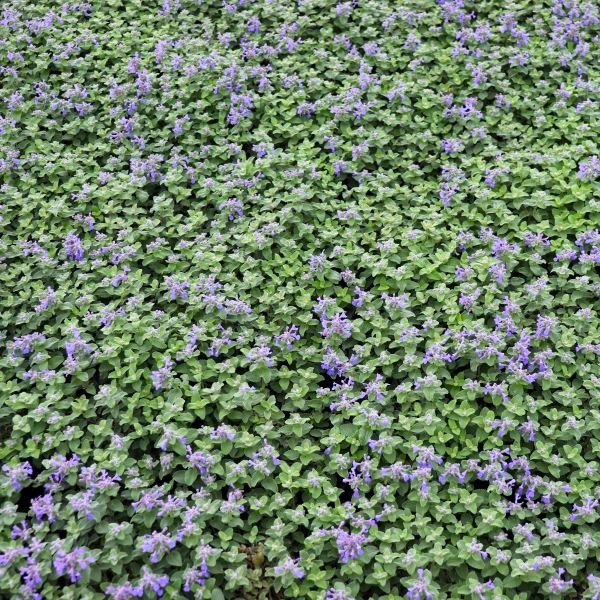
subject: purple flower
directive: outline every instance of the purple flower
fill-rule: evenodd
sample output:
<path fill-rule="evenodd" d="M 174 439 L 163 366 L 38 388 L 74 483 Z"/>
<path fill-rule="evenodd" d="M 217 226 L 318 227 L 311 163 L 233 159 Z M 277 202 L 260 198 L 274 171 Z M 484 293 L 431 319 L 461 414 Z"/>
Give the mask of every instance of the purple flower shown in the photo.
<path fill-rule="evenodd" d="M 69 260 L 78 261 L 82 261 L 84 257 L 84 249 L 80 238 L 73 232 L 70 232 L 66 237 L 63 243 L 63 245 L 66 255 Z"/>
<path fill-rule="evenodd" d="M 150 560 L 152 563 L 156 563 L 167 553 L 176 546 L 176 540 L 168 532 L 166 528 L 160 531 L 154 531 L 150 534 L 146 535 L 142 537 L 140 547 L 141 551 L 150 554 Z"/>
<path fill-rule="evenodd" d="M 33 529 L 29 525 L 27 520 L 23 520 L 18 524 L 14 525 L 11 530 L 11 539 L 21 539 L 25 541 L 29 540 L 33 533 Z"/>
<path fill-rule="evenodd" d="M 270 358 L 272 352 L 270 348 L 264 345 L 262 345 L 251 349 L 246 355 L 246 357 L 250 362 L 255 363 L 262 361 L 269 367 L 274 366 L 274 362 L 272 358 Z"/>
<path fill-rule="evenodd" d="M 350 533 L 340 527 L 337 531 L 336 536 L 336 543 L 340 559 L 342 563 L 346 563 L 359 557 L 364 553 L 363 546 L 365 544 L 370 540 L 364 533 L 364 529 L 356 533 Z"/>
<path fill-rule="evenodd" d="M 478 65 L 471 69 L 473 80 L 473 85 L 478 86 L 483 83 L 485 83 L 488 79 L 487 73 L 485 71 L 482 66 Z"/>
<path fill-rule="evenodd" d="M 92 348 L 85 341 L 81 339 L 81 335 L 78 329 L 74 328 L 71 331 L 72 339 L 65 343 L 65 349 L 68 359 L 73 359 L 79 354 L 90 354 Z"/>
<path fill-rule="evenodd" d="M 86 518 L 90 521 L 94 519 L 92 505 L 95 495 L 94 490 L 88 490 L 80 494 L 71 496 L 69 503 L 72 509 L 77 512 L 85 514 Z"/>
<path fill-rule="evenodd" d="M 470 266 L 463 267 L 458 265 L 455 269 L 455 276 L 458 281 L 464 281 L 468 279 L 474 275 L 474 271 Z"/>
<path fill-rule="evenodd" d="M 333 162 L 334 172 L 336 176 L 339 176 L 346 171 L 348 165 L 345 161 L 341 160 L 337 160 Z"/>
<path fill-rule="evenodd" d="M 194 584 L 203 587 L 210 574 L 208 568 L 206 561 L 202 561 L 200 568 L 193 568 L 185 571 L 183 579 L 183 586 L 182 588 L 185 593 L 190 592 Z"/>
<path fill-rule="evenodd" d="M 600 600 L 600 577 L 593 575 L 595 574 L 590 574 L 587 578 L 589 585 L 589 592 L 593 592 L 593 596 L 591 596 L 591 600 Z"/>
<path fill-rule="evenodd" d="M 494 280 L 499 284 L 503 283 L 503 281 L 507 271 L 506 267 L 504 263 L 497 263 L 488 268 L 489 273 L 493 276 Z"/>
<path fill-rule="evenodd" d="M 33 472 L 30 462 L 26 461 L 15 466 L 3 465 L 2 470 L 5 473 L 14 489 L 19 490 L 23 487 L 22 483 L 30 478 Z"/>
<path fill-rule="evenodd" d="M 490 591 L 495 589 L 495 584 L 490 580 L 486 581 L 488 582 L 482 583 L 476 583 L 472 589 L 472 593 L 478 596 L 478 600 L 485 600 L 485 594 Z"/>
<path fill-rule="evenodd" d="M 173 373 L 172 367 L 174 366 L 174 362 L 169 358 L 165 357 L 163 361 L 163 365 L 157 370 L 151 372 L 151 379 L 155 390 L 159 390 L 163 389 L 170 378 L 172 377 Z"/>
<path fill-rule="evenodd" d="M 535 424 L 528 416 L 527 421 L 518 427 L 519 431 L 524 435 L 528 435 L 529 442 L 533 442 L 535 439 L 535 432 L 539 429 L 539 425 Z"/>
<path fill-rule="evenodd" d="M 464 147 L 461 141 L 457 139 L 448 138 L 441 141 L 442 148 L 446 154 L 452 154 L 450 153 L 460 152 Z"/>
<path fill-rule="evenodd" d="M 362 307 L 365 301 L 369 295 L 369 293 L 363 290 L 359 287 L 355 287 L 354 292 L 356 297 L 352 301 L 353 306 L 358 308 Z"/>
<path fill-rule="evenodd" d="M 429 591 L 427 582 L 425 578 L 424 570 L 420 567 L 417 572 L 418 578 L 416 582 L 411 586 L 407 590 L 407 594 L 406 596 L 407 600 L 433 600 L 433 594 Z"/>
<path fill-rule="evenodd" d="M 260 20 L 256 17 L 251 17 L 248 21 L 247 25 L 246 26 L 247 31 L 251 33 L 258 33 L 260 30 L 261 25 Z"/>
<path fill-rule="evenodd" d="M 57 576 L 68 575 L 72 583 L 76 583 L 82 577 L 82 571 L 86 570 L 90 565 L 97 561 L 95 558 L 86 554 L 86 549 L 82 547 L 75 547 L 72 551 L 68 552 L 61 550 L 56 554 L 53 562 Z"/>
<path fill-rule="evenodd" d="M 500 396 L 505 403 L 509 401 L 508 393 L 507 395 L 504 384 L 492 383 L 487 383 L 484 388 L 483 394 L 485 395 Z"/>
<path fill-rule="evenodd" d="M 254 105 L 253 100 L 251 95 L 247 93 L 243 94 L 232 92 L 230 97 L 231 101 L 230 108 L 227 118 L 227 122 L 232 125 L 238 124 L 240 120 L 250 117 L 252 113 L 252 109 Z"/>
<path fill-rule="evenodd" d="M 558 322 L 557 318 L 552 316 L 538 315 L 536 325 L 536 338 L 540 340 L 549 339 L 552 329 L 556 326 Z"/>
<path fill-rule="evenodd" d="M 23 580 L 24 587 L 28 591 L 32 598 L 41 600 L 41 595 L 34 592 L 42 585 L 43 581 L 41 575 L 41 570 L 38 564 L 33 557 L 29 557 L 26 566 L 19 567 L 19 572 Z"/>
<path fill-rule="evenodd" d="M 150 589 L 159 597 L 163 595 L 164 589 L 169 584 L 169 576 L 165 575 L 159 575 L 152 572 L 147 566 L 142 566 L 142 574 L 138 585 L 144 589 Z"/>
<path fill-rule="evenodd" d="M 384 396 L 382 388 L 385 386 L 384 377 L 380 374 L 376 374 L 375 379 L 364 384 L 364 390 L 363 395 L 368 397 L 371 396 L 375 396 L 375 400 L 378 402 L 384 401 Z"/>
<path fill-rule="evenodd" d="M 322 369 L 326 371 L 329 377 L 335 378 L 343 376 L 350 368 L 358 363 L 358 358 L 353 354 L 349 360 L 344 357 L 344 360 L 340 359 L 332 348 L 328 347 L 325 351 L 321 365 Z"/>
<path fill-rule="evenodd" d="M 321 318 L 322 331 L 321 335 L 328 338 L 334 335 L 338 335 L 344 338 L 349 338 L 352 333 L 352 324 L 348 319 L 344 311 L 337 313 L 329 319 L 323 315 Z"/>
<path fill-rule="evenodd" d="M 210 575 L 208 567 L 208 558 L 217 551 L 202 540 L 198 549 L 198 556 L 200 560 L 199 568 L 194 567 L 185 571 L 183 579 L 183 592 L 190 592 L 193 585 L 198 585 L 203 587 Z"/>
<path fill-rule="evenodd" d="M 524 244 L 528 247 L 534 247 L 532 248 L 540 247 L 549 246 L 550 242 L 549 238 L 542 233 L 538 233 L 526 232 L 523 237 Z"/>
<path fill-rule="evenodd" d="M 141 496 L 139 500 L 132 503 L 132 507 L 135 512 L 149 511 L 158 506 L 165 492 L 160 488 L 154 488 L 144 492 Z"/>
<path fill-rule="evenodd" d="M 0 555 L 0 567 L 5 567 L 10 566 L 13 562 L 17 561 L 21 558 L 28 555 L 29 551 L 28 548 L 21 546 L 13 546 L 5 549 Z"/>
<path fill-rule="evenodd" d="M 480 288 L 476 288 L 471 294 L 464 293 L 464 292 L 460 294 L 459 301 L 459 305 L 463 306 L 466 310 L 470 312 L 473 308 L 477 299 L 482 293 Z"/>
<path fill-rule="evenodd" d="M 140 586 L 135 587 L 130 582 L 126 582 L 117 586 L 110 584 L 106 590 L 106 594 L 114 600 L 129 600 L 133 598 L 141 598 L 144 594 L 144 589 Z"/>
<path fill-rule="evenodd" d="M 184 300 L 188 299 L 188 292 L 191 284 L 187 281 L 179 281 L 171 276 L 165 277 L 165 283 L 169 290 L 171 300 L 177 299 L 178 297 Z"/>
<path fill-rule="evenodd" d="M 220 336 L 216 336 L 213 340 L 208 350 L 208 356 L 214 357 L 218 357 L 220 355 L 221 351 L 224 346 L 231 346 L 233 342 L 229 337 L 229 333 L 223 330 L 223 334 L 219 337 Z"/>
<path fill-rule="evenodd" d="M 219 211 L 227 213 L 228 220 L 232 221 L 237 218 L 241 218 L 244 216 L 243 207 L 243 203 L 239 199 L 235 198 L 230 198 L 219 205 Z"/>
<path fill-rule="evenodd" d="M 354 600 L 356 599 L 343 590 L 331 588 L 326 591 L 325 600 Z"/>
<path fill-rule="evenodd" d="M 174 513 L 177 514 L 181 513 L 181 509 L 186 507 L 185 501 L 181 498 L 177 498 L 169 495 L 166 500 L 162 500 L 159 502 L 160 508 L 157 514 L 158 517 L 162 517 L 168 514 Z M 162 455 L 162 457 L 170 455 Z"/>
<path fill-rule="evenodd" d="M 270 474 L 273 471 L 272 466 L 276 466 L 280 464 L 279 456 L 275 449 L 265 441 L 261 449 L 253 454 L 251 460 L 248 461 L 248 466 L 252 469 L 259 471 L 266 475 Z"/>
<path fill-rule="evenodd" d="M 37 520 L 41 521 L 45 515 L 50 523 L 54 523 L 56 507 L 54 504 L 52 493 L 48 493 L 43 496 L 38 497 L 33 499 L 31 503 L 31 508 L 33 511 Z"/>
<path fill-rule="evenodd" d="M 44 293 L 40 297 L 38 303 L 35 308 L 35 312 L 42 312 L 46 310 L 56 302 L 56 296 L 55 291 L 52 287 L 48 287 Z"/>
<path fill-rule="evenodd" d="M 226 314 L 230 315 L 234 315 L 251 314 L 253 309 L 245 302 L 239 299 L 226 299 L 223 304 L 223 309 Z"/>
<path fill-rule="evenodd" d="M 600 159 L 595 155 L 589 157 L 586 161 L 582 161 L 579 165 L 578 178 L 583 181 L 590 181 L 596 179 L 600 173 Z"/>
<path fill-rule="evenodd" d="M 202 476 L 208 473 L 210 468 L 217 460 L 211 455 L 198 450 L 194 452 L 189 444 L 186 448 L 188 463 L 199 471 Z"/>
<path fill-rule="evenodd" d="M 297 108 L 297 115 L 307 117 L 309 118 L 313 116 L 317 109 L 317 104 L 304 101 L 305 102 L 301 102 Z"/>
<path fill-rule="evenodd" d="M 311 272 L 321 272 L 324 270 L 327 260 L 324 253 L 322 252 L 317 255 L 312 255 L 309 259 L 309 268 Z"/>
<path fill-rule="evenodd" d="M 284 344 L 288 350 L 292 349 L 294 342 L 301 339 L 298 333 L 298 328 L 295 324 L 286 328 L 281 334 L 274 336 L 275 343 L 278 347 Z"/>
<path fill-rule="evenodd" d="M 549 583 L 549 591 L 554 594 L 564 593 L 567 589 L 573 585 L 574 581 L 573 579 L 567 580 L 562 579 L 562 577 L 565 572 L 565 568 L 559 568 L 555 574 L 550 578 Z"/>
<path fill-rule="evenodd" d="M 175 119 L 175 124 L 172 131 L 174 135 L 178 136 L 182 134 L 183 132 L 183 127 L 185 123 L 189 121 L 189 115 L 185 114 L 183 117 Z"/>
<path fill-rule="evenodd" d="M 273 569 L 276 575 L 280 575 L 291 574 L 294 578 L 298 579 L 302 579 L 305 575 L 304 571 L 299 565 L 300 558 L 294 559 L 289 557 Z"/>
<path fill-rule="evenodd" d="M 118 488 L 118 483 L 121 479 L 119 475 L 109 475 L 105 469 L 98 470 L 95 464 L 89 467 L 82 467 L 79 481 L 91 490 L 96 490 L 101 491 L 113 489 L 114 490 Z"/>
<path fill-rule="evenodd" d="M 398 296 L 390 295 L 384 293 L 380 296 L 384 300 L 387 310 L 402 310 L 408 306 L 408 294 L 405 293 Z"/>
<path fill-rule="evenodd" d="M 243 497 L 243 491 L 234 488 L 232 491 L 228 492 L 227 500 L 222 503 L 220 510 L 223 513 L 242 512 L 246 511 L 244 505 L 239 502 Z"/>
<path fill-rule="evenodd" d="M 19 355 L 23 356 L 27 356 L 33 352 L 36 343 L 46 340 L 46 337 L 42 334 L 35 332 L 23 336 L 14 338 L 11 347 L 11 353 L 14 358 Z"/>
<path fill-rule="evenodd" d="M 599 501 L 591 498 L 587 498 L 582 501 L 581 505 L 574 504 L 570 517 L 570 521 L 576 521 L 577 519 L 595 514 L 596 508 L 600 505 Z"/>

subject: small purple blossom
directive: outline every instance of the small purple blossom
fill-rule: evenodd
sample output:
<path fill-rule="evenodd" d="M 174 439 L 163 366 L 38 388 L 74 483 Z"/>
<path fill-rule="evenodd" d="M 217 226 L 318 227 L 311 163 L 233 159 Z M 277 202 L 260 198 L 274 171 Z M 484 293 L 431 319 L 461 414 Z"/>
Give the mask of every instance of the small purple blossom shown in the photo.
<path fill-rule="evenodd" d="M 327 338 L 337 335 L 343 338 L 349 338 L 352 333 L 352 324 L 348 319 L 344 311 L 337 313 L 330 318 L 323 316 L 321 317 L 322 335 Z"/>
<path fill-rule="evenodd" d="M 292 325 L 284 329 L 282 333 L 274 336 L 276 346 L 281 346 L 285 344 L 286 349 L 291 350 L 295 341 L 299 341 L 301 338 L 298 333 L 299 329 L 296 325 Z"/>
<path fill-rule="evenodd" d="M 172 378 L 173 374 L 173 370 L 174 362 L 168 357 L 163 358 L 163 365 L 156 370 L 151 372 L 151 379 L 155 390 L 159 390 L 164 389 L 168 381 Z"/>
<path fill-rule="evenodd" d="M 448 154 L 459 152 L 464 148 L 463 144 L 460 140 L 456 139 L 449 138 L 442 140 L 441 144 L 444 152 Z"/>
<path fill-rule="evenodd" d="M 562 578 L 565 572 L 565 568 L 559 568 L 555 574 L 550 577 L 549 584 L 549 591 L 554 594 L 559 594 L 565 592 L 570 587 L 574 584 L 574 579 L 566 580 Z"/>
<path fill-rule="evenodd" d="M 337 531 L 336 536 L 336 543 L 341 563 L 346 563 L 359 557 L 364 553 L 363 546 L 370 540 L 365 534 L 364 530 L 354 533 L 346 531 L 340 527 Z"/>
<path fill-rule="evenodd" d="M 169 582 L 169 576 L 156 574 L 151 571 L 147 566 L 143 566 L 141 576 L 138 585 L 145 590 L 150 590 L 156 594 L 159 597 L 163 595 L 165 589 Z"/>
<path fill-rule="evenodd" d="M 31 501 L 31 508 L 37 520 L 41 522 L 44 517 L 46 517 L 50 523 L 54 523 L 56 516 L 56 508 L 53 497 L 51 493 L 49 493 L 35 498 Z"/>
<path fill-rule="evenodd" d="M 150 561 L 153 563 L 157 563 L 164 555 L 169 553 L 176 545 L 176 540 L 168 533 L 166 529 L 159 531 L 154 531 L 150 534 L 143 536 L 141 540 L 140 548 L 142 552 L 150 554 Z"/>
<path fill-rule="evenodd" d="M 219 211 L 224 212 L 227 216 L 228 220 L 233 221 L 237 219 L 241 219 L 244 215 L 243 207 L 243 203 L 237 198 L 230 198 L 224 202 L 219 205 Z"/>
<path fill-rule="evenodd" d="M 600 160 L 597 155 L 593 155 L 586 160 L 581 162 L 579 165 L 578 178 L 583 181 L 591 181 L 596 179 L 600 174 Z"/>
<path fill-rule="evenodd" d="M 272 351 L 268 346 L 262 345 L 251 349 L 246 355 L 246 358 L 252 363 L 264 362 L 268 367 L 274 366 L 274 362 L 271 356 Z"/>
<path fill-rule="evenodd" d="M 280 576 L 282 575 L 291 574 L 295 579 L 300 579 L 304 578 L 305 574 L 304 570 L 299 566 L 300 558 L 294 559 L 288 557 L 287 559 L 275 567 L 274 570 L 275 574 Z"/>
<path fill-rule="evenodd" d="M 88 569 L 96 560 L 93 556 L 89 555 L 86 549 L 81 547 L 77 547 L 68 552 L 61 550 L 55 555 L 53 563 L 57 576 L 67 575 L 70 579 L 71 583 L 76 583 L 82 576 L 82 572 Z"/>
<path fill-rule="evenodd" d="M 75 233 L 71 232 L 66 237 L 63 244 L 64 249 L 66 255 L 69 260 L 76 261 L 82 261 L 84 257 L 84 249 L 81 240 Z"/>
<path fill-rule="evenodd" d="M 14 490 L 19 490 L 23 488 L 23 483 L 29 479 L 33 473 L 32 465 L 27 461 L 23 462 L 23 463 L 12 466 L 5 464 L 2 468 Z"/>
<path fill-rule="evenodd" d="M 429 589 L 424 570 L 420 567 L 417 571 L 418 580 L 407 589 L 406 600 L 433 600 L 434 596 Z"/>

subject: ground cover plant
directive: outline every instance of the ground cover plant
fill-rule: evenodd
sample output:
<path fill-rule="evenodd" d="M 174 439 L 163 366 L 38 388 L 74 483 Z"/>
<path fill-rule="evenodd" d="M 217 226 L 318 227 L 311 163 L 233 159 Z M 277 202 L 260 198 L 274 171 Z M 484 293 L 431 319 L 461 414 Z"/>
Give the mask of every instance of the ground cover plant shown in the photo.
<path fill-rule="evenodd" d="M 0 25 L 0 597 L 25 599 L 162 598 L 255 599 L 503 599 L 600 598 L 600 345 L 598 318 L 600 308 L 598 4 L 594 1 L 330 0 L 101 0 L 74 2 L 8 0 L 2 3 Z"/>

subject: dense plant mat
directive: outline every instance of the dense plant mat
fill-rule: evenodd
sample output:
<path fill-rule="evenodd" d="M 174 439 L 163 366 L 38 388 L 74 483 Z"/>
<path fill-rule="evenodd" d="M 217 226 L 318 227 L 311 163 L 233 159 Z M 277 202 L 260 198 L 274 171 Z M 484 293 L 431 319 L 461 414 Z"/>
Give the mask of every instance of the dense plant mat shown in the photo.
<path fill-rule="evenodd" d="M 360 0 L 337 3 L 324 0 L 101 0 L 74 2 L 5 0 L 0 17 L 0 233 L 0 597 L 29 599 L 164 598 L 253 599 L 479 599 L 600 598 L 600 336 L 600 201 L 598 4 L 593 1 Z"/>

